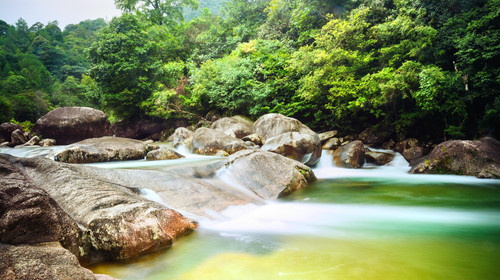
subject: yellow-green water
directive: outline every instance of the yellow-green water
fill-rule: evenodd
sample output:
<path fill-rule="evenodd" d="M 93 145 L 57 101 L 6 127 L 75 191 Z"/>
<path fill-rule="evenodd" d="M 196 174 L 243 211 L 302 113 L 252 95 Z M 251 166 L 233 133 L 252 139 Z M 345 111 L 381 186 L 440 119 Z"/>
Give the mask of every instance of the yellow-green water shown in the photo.
<path fill-rule="evenodd" d="M 446 183 L 436 177 L 435 184 L 427 180 L 397 179 L 359 177 L 322 180 L 306 189 L 280 201 L 261 206 L 234 207 L 223 214 L 226 218 L 216 221 L 201 221 L 201 226 L 194 234 L 177 241 L 173 247 L 161 253 L 124 264 L 105 264 L 91 268 L 94 272 L 108 274 L 119 279 L 471 279 L 500 280 L 500 182 L 475 180 L 462 184 L 456 182 Z"/>

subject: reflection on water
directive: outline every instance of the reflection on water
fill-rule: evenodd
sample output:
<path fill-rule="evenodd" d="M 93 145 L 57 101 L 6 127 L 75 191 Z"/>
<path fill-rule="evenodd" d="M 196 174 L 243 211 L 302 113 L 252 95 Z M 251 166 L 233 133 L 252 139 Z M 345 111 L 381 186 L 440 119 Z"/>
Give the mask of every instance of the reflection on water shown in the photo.
<path fill-rule="evenodd" d="M 175 243 L 172 248 L 152 258 L 145 259 L 129 264 L 107 264 L 92 268 L 97 273 L 106 273 L 121 279 L 348 279 L 500 279 L 500 180 L 480 180 L 472 177 L 412 175 L 406 174 L 408 167 L 399 163 L 392 166 L 382 168 L 369 166 L 361 170 L 348 170 L 348 175 L 342 174 L 343 169 L 329 165 L 316 167 L 315 172 L 325 175 L 316 183 L 282 200 L 259 205 L 233 206 L 219 214 L 217 220 L 202 220 L 196 233 Z"/>

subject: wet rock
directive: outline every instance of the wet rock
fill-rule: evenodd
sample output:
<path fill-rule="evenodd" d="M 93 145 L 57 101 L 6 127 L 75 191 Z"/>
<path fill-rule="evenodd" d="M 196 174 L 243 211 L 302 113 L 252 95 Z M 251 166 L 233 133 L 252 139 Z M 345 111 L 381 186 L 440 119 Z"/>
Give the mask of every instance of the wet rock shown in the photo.
<path fill-rule="evenodd" d="M 205 128 L 200 128 L 195 131 L 193 137 L 192 144 L 193 152 L 197 154 L 206 155 L 214 155 L 220 150 L 227 152 L 228 154 L 232 154 L 238 151 L 242 150 L 247 149 L 245 142 L 240 139 L 235 138 L 227 135 L 221 131 L 213 129 Z"/>
<path fill-rule="evenodd" d="M 304 134 L 296 132 L 292 132 L 288 133 L 284 133 L 267 139 L 265 143 L 260 150 L 273 152 L 298 161 L 310 166 L 316 164 L 321 156 L 321 145 L 319 145 L 319 140 L 316 134 Z"/>
<path fill-rule="evenodd" d="M 369 149 L 365 149 L 365 156 L 367 163 L 372 163 L 378 165 L 383 165 L 387 164 L 392 161 L 395 155 L 394 153 L 384 152 L 378 152 L 372 151 Z"/>
<path fill-rule="evenodd" d="M 183 158 L 186 157 L 172 150 L 163 147 L 157 150 L 154 150 L 148 153 L 146 157 L 147 160 L 167 160 Z"/>
<path fill-rule="evenodd" d="M 334 153 L 333 156 L 334 163 L 338 166 L 349 168 L 360 168 L 364 165 L 365 157 L 365 151 L 364 146 L 362 142 L 357 140 L 348 143 L 348 144 L 340 146 Z"/>
<path fill-rule="evenodd" d="M 338 133 L 338 131 L 336 130 L 331 130 L 333 131 L 329 131 L 321 133 L 318 134 L 319 137 L 322 145 L 323 145 L 329 141 L 331 139 L 335 137 Z"/>
<path fill-rule="evenodd" d="M 33 128 L 32 133 L 47 138 L 55 139 L 59 145 L 65 145 L 74 143 L 86 139 L 112 135 L 111 130 L 111 126 L 105 113 L 96 109 L 85 107 L 60 107 L 51 111 L 38 120 Z"/>
<path fill-rule="evenodd" d="M 360 133 L 355 139 L 362 141 L 365 145 L 375 146 L 377 147 L 379 146 L 386 141 L 393 137 L 394 133 L 394 128 L 385 126 L 386 127 L 383 127 L 379 125 L 380 126 L 371 127 L 367 128 Z"/>
<path fill-rule="evenodd" d="M 117 182 L 116 172 L 108 170 L 86 166 L 60 163 L 43 158 L 17 158 L 0 155 L 18 168 L 38 187 L 46 191 L 57 203 L 79 226 L 85 234 L 81 237 L 79 258 L 91 264 L 108 260 L 124 260 L 171 246 L 173 240 L 193 230 L 196 226 L 177 212 L 158 203 L 146 199 L 138 195 L 137 187 L 132 185 L 128 187 Z M 149 185 L 149 181 L 142 178 L 143 184 Z"/>
<path fill-rule="evenodd" d="M 24 144 L 28 141 L 25 136 L 23 131 L 19 129 L 16 129 L 16 130 L 12 132 L 10 146 L 15 146 Z"/>
<path fill-rule="evenodd" d="M 500 142 L 490 137 L 485 137 L 477 141 L 463 140 L 454 140 L 444 142 L 436 146 L 428 156 L 426 160 L 421 161 L 410 169 L 410 173 L 441 174 L 451 174 L 475 176 L 481 178 L 500 178 Z"/>
<path fill-rule="evenodd" d="M 186 143 L 186 140 L 191 139 L 192 139 L 194 132 L 184 127 L 180 127 L 175 130 L 175 131 L 168 139 L 169 143 L 171 141 L 175 148 L 176 147 L 181 144 L 185 145 L 190 149 L 191 147 L 187 146 L 192 142 Z"/>
<path fill-rule="evenodd" d="M 0 244 L 0 279 L 7 280 L 28 279 L 51 280 L 96 280 L 95 275 L 89 270 L 80 266 L 76 257 L 57 243 L 49 243 L 36 246 L 25 245 L 11 246 L 13 245 Z"/>
<path fill-rule="evenodd" d="M 87 139 L 71 145 L 65 150 L 57 154 L 54 158 L 57 161 L 72 163 L 89 163 L 115 161 L 128 160 L 143 159 L 147 153 L 147 147 L 142 141 L 131 139 L 116 137 L 103 137 L 97 138 Z"/>
<path fill-rule="evenodd" d="M 309 183 L 315 182 L 316 178 L 311 168 L 294 160 L 289 159 L 270 152 L 250 150 L 238 152 L 228 157 L 228 163 L 223 171 L 227 172 L 226 174 L 241 186 L 242 186 L 256 194 L 263 199 L 275 199 L 289 194 L 294 191 L 307 187 Z"/>
<path fill-rule="evenodd" d="M 405 159 L 410 162 L 416 159 L 423 157 L 425 154 L 425 150 L 420 144 L 418 140 L 414 138 L 407 138 L 409 139 L 404 139 L 404 140 L 395 144 L 394 149 L 396 151 L 402 154 Z"/>
<path fill-rule="evenodd" d="M 331 139 L 330 139 L 324 144 L 322 148 L 328 150 L 335 150 L 342 145 L 342 141 L 339 138 L 335 137 Z"/>
<path fill-rule="evenodd" d="M 283 155 L 291 157 L 311 166 L 318 162 L 321 155 L 321 145 L 319 137 L 316 133 L 296 119 L 287 117 L 280 114 L 266 114 L 258 119 L 254 124 L 253 128 L 258 135 L 265 140 L 264 144 L 261 149 L 269 151 L 275 151 Z"/>
<path fill-rule="evenodd" d="M 42 147 L 54 146 L 56 143 L 57 142 L 53 139 L 42 139 L 41 141 L 40 139 L 39 145 Z"/>
<path fill-rule="evenodd" d="M 385 142 L 381 144 L 381 148 L 384 149 L 393 149 L 395 145 L 395 143 L 393 139 L 389 139 L 391 140 L 385 141 Z"/>
<path fill-rule="evenodd" d="M 14 131 L 18 129 L 22 131 L 23 129 L 21 125 L 13 123 L 2 123 L 0 126 L 0 141 L 1 143 L 6 142 L 11 142 L 11 135 Z"/>
<path fill-rule="evenodd" d="M 219 150 L 215 155 L 215 156 L 222 157 L 228 157 L 229 155 L 228 153 L 222 150 Z"/>
<path fill-rule="evenodd" d="M 236 138 L 241 139 L 246 136 L 254 133 L 253 130 L 253 122 L 246 118 L 241 116 L 234 116 L 232 117 L 227 117 L 219 119 L 212 124 L 210 128 L 221 131 L 230 136 Z"/>

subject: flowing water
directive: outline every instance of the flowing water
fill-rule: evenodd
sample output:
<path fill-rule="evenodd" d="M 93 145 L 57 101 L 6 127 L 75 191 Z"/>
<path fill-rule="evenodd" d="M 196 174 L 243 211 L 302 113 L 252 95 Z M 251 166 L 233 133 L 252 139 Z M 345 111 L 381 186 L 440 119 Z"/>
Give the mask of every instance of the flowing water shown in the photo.
<path fill-rule="evenodd" d="M 408 175 L 408 163 L 398 154 L 387 167 L 368 166 L 357 170 L 338 168 L 331 163 L 331 155 L 325 152 L 321 161 L 314 169 L 319 181 L 283 199 L 258 205 L 233 206 L 218 214 L 215 219 L 201 219 L 199 228 L 192 234 L 179 240 L 168 250 L 126 263 L 109 263 L 90 268 L 96 273 L 104 273 L 120 279 L 485 279 L 500 280 L 500 180 L 484 180 L 471 177 L 438 175 Z M 161 162 L 154 164 L 143 161 L 99 165 L 110 168 L 156 168 L 168 164 Z M 177 163 L 182 164 L 215 159 L 211 158 L 189 158 Z M 154 192 L 144 191 L 145 196 L 161 202 Z"/>

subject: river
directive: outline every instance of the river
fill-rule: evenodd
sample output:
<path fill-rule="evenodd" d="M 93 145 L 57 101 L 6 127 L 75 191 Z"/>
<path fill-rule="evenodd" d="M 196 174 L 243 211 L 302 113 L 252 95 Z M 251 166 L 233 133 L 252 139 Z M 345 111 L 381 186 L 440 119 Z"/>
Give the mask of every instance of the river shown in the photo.
<path fill-rule="evenodd" d="M 313 169 L 319 180 L 305 189 L 285 198 L 256 205 L 233 206 L 220 213 L 213 213 L 213 219 L 199 218 L 200 226 L 195 232 L 175 242 L 170 249 L 125 263 L 107 263 L 90 268 L 96 273 L 103 273 L 119 279 L 366 279 L 500 279 L 500 180 L 477 179 L 473 177 L 440 175 L 410 175 L 408 164 L 399 153 L 388 166 L 380 167 L 367 165 L 361 169 L 346 169 L 333 166 L 330 153 L 324 151 L 321 162 Z M 94 165 L 106 168 L 138 168 L 155 169 L 169 165 L 202 163 L 216 158 L 192 156 L 181 160 L 153 162 L 140 161 L 100 164 Z M 29 155 L 50 154 L 45 150 L 29 150 Z M 159 200 L 152 191 L 143 194 L 150 199 Z"/>

